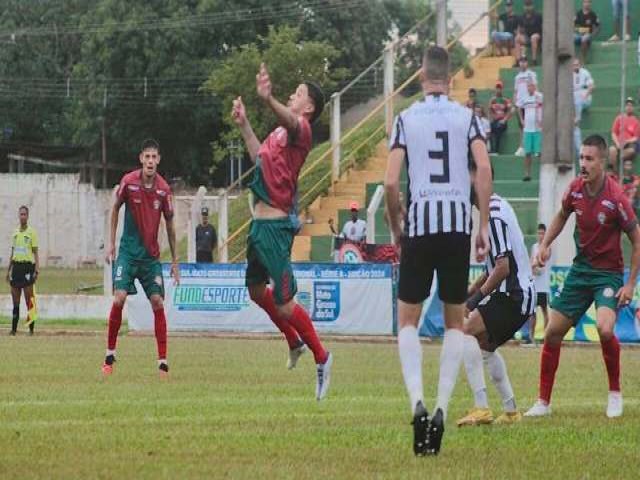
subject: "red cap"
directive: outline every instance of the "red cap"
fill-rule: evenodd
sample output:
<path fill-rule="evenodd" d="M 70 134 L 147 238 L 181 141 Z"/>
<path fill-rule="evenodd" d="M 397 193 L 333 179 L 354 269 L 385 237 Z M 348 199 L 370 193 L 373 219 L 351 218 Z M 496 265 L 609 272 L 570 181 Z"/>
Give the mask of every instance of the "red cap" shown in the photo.
<path fill-rule="evenodd" d="M 504 86 L 502 81 L 498 80 L 495 85 L 496 88 L 503 88 Z"/>
<path fill-rule="evenodd" d="M 349 205 L 350 210 L 359 210 L 359 205 L 357 201 L 351 201 Z"/>

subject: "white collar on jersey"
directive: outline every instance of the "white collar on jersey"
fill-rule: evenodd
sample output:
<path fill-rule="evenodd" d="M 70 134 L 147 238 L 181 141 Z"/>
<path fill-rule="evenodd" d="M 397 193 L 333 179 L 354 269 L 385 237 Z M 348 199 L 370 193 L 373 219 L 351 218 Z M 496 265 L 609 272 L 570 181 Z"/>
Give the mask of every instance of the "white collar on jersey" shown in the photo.
<path fill-rule="evenodd" d="M 446 101 L 449 99 L 448 98 L 447 94 L 443 93 L 426 93 L 425 96 L 425 102 L 433 102 Z"/>

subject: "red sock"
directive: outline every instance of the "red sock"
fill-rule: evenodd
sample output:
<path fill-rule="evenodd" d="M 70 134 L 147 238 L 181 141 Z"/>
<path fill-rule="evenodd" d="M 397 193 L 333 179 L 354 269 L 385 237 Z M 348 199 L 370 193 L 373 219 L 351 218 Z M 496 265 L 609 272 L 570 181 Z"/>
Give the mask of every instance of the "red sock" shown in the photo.
<path fill-rule="evenodd" d="M 123 307 L 119 306 L 114 303 L 111 309 L 108 321 L 108 350 L 115 350 L 116 346 L 118 333 L 121 325 L 122 319 L 122 313 Z"/>
<path fill-rule="evenodd" d="M 164 308 L 159 309 L 154 311 L 154 321 L 155 335 L 157 344 L 158 354 L 158 360 L 166 360 L 167 356 L 167 328 L 166 319 L 165 315 Z"/>
<path fill-rule="evenodd" d="M 555 376 L 559 363 L 561 344 L 556 345 L 552 345 L 545 342 L 542 349 L 539 391 L 539 398 L 549 404 L 555 379 Z"/>
<path fill-rule="evenodd" d="M 309 347 L 313 352 L 316 364 L 325 363 L 328 355 L 326 351 L 323 347 L 318 337 L 309 315 L 307 313 L 300 305 L 296 304 L 295 306 L 289 322 L 300 335 L 302 339 Z"/>
<path fill-rule="evenodd" d="M 603 356 L 608 376 L 609 386 L 609 391 L 620 392 L 620 343 L 615 335 L 608 340 L 601 340 L 600 342 Z"/>
<path fill-rule="evenodd" d="M 288 344 L 290 349 L 300 346 L 301 341 L 296 331 L 289 322 L 278 316 L 277 310 L 273 296 L 273 292 L 270 288 L 266 288 L 262 299 L 256 302 L 269 316 L 271 320 L 284 335 Z"/>

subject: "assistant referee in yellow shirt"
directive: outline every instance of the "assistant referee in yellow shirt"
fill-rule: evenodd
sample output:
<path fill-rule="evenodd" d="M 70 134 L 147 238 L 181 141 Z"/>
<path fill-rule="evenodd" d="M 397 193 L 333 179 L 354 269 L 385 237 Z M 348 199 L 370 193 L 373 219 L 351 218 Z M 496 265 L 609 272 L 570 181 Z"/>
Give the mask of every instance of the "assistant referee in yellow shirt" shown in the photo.
<path fill-rule="evenodd" d="M 9 266 L 7 274 L 7 280 L 10 284 L 13 303 L 13 310 L 11 336 L 16 334 L 19 318 L 19 308 L 22 289 L 24 291 L 25 301 L 28 311 L 32 309 L 34 300 L 33 286 L 38 276 L 39 270 L 38 245 L 38 239 L 36 231 L 28 225 L 29 211 L 28 207 L 22 205 L 19 209 L 20 226 L 15 231 L 12 237 L 12 248 Z M 29 317 L 27 317 L 30 335 L 33 335 L 34 327 L 34 322 L 29 322 Z"/>

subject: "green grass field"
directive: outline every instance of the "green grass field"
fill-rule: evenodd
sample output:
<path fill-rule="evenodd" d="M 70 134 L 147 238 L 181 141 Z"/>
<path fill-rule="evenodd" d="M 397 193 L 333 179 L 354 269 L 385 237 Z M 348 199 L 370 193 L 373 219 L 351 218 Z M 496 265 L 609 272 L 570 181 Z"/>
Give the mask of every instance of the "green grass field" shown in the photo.
<path fill-rule="evenodd" d="M 120 338 L 119 361 L 114 376 L 104 381 L 99 372 L 104 346 L 103 335 L 11 337 L 3 329 L 0 344 L 0 478 L 206 478 L 461 478 L 637 478 L 640 453 L 640 352 L 636 349 L 623 349 L 625 415 L 619 420 L 605 418 L 606 380 L 599 348 L 565 348 L 558 376 L 553 418 L 529 420 L 513 427 L 480 427 L 458 430 L 453 422 L 471 404 L 467 385 L 460 381 L 451 407 L 442 453 L 438 458 L 414 458 L 411 449 L 410 419 L 395 344 L 328 343 L 335 357 L 331 395 L 320 405 L 314 399 L 314 366 L 310 356 L 303 357 L 298 369 L 290 372 L 285 369 L 286 349 L 282 341 L 171 337 L 170 342 L 171 379 L 162 382 L 156 375 L 154 338 L 129 336 Z M 536 395 L 539 350 L 511 347 L 503 349 L 521 409 L 529 406 Z M 425 384 L 429 407 L 434 403 L 439 345 L 425 346 Z M 491 402 L 500 405 L 490 384 Z"/>
<path fill-rule="evenodd" d="M 42 268 L 36 285 L 37 293 L 48 294 L 77 294 L 79 288 L 94 287 L 99 285 L 99 287 L 85 290 L 81 293 L 91 295 L 102 295 L 103 291 L 102 285 L 103 281 L 103 269 L 99 268 L 76 269 L 58 268 Z M 6 294 L 10 293 L 10 286 L 5 280 L 6 270 L 3 270 L 2 282 L 0 280 L 0 294 Z"/>

